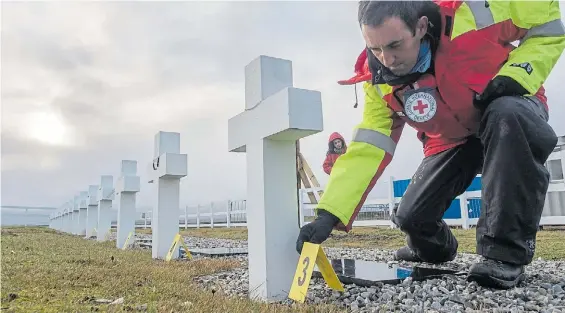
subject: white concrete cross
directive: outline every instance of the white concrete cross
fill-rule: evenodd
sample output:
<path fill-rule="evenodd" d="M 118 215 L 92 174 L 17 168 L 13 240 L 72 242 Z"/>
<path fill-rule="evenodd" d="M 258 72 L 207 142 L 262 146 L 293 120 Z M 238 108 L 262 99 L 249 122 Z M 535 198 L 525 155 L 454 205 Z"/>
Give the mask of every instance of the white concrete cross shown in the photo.
<path fill-rule="evenodd" d="M 180 202 L 180 179 L 187 175 L 187 154 L 180 154 L 180 134 L 173 132 L 166 132 L 160 131 L 155 136 L 154 160 L 148 167 L 149 182 L 154 184 L 155 203 L 153 207 L 151 224 L 152 232 L 152 258 L 157 259 L 165 259 L 175 236 L 179 232 Z M 179 255 L 179 251 L 175 250 L 171 258 L 176 259 Z"/>
<path fill-rule="evenodd" d="M 99 185 L 89 185 L 88 193 L 87 206 L 87 220 L 86 233 L 85 235 L 87 239 L 95 235 L 95 229 L 98 225 L 98 212 L 97 214 L 98 206 L 97 196 Z"/>
<path fill-rule="evenodd" d="M 135 232 L 136 210 L 136 193 L 140 191 L 140 178 L 137 174 L 137 161 L 131 160 L 122 160 L 121 165 L 121 174 L 117 181 L 115 191 L 118 214 L 117 223 L 117 232 L 116 247 L 122 249 L 130 232 Z"/>
<path fill-rule="evenodd" d="M 78 235 L 83 236 L 83 238 L 86 234 L 87 218 L 87 205 L 88 191 L 81 191 L 79 195 L 79 203 L 78 224 Z"/>
<path fill-rule="evenodd" d="M 98 216 L 97 237 L 97 241 L 107 241 L 106 235 L 111 231 L 112 213 L 111 209 L 112 205 L 112 200 L 114 199 L 113 184 L 113 175 L 102 175 L 97 195 L 98 205 Z"/>
<path fill-rule="evenodd" d="M 296 140 L 323 131 L 323 121 L 321 95 L 318 91 L 293 88 L 292 61 L 265 56 L 260 56 L 245 67 L 245 111 L 229 120 L 228 124 L 229 152 L 246 152 L 247 164 L 247 213 L 249 261 L 249 283 L 250 297 L 270 301 L 276 301 L 285 299 L 291 286 L 299 256 L 295 249 L 295 244 L 299 229 L 297 188 Z"/>
<path fill-rule="evenodd" d="M 67 204 L 65 203 L 62 208 L 60 212 L 62 212 L 59 214 L 61 214 L 59 218 L 60 219 L 59 226 L 59 230 L 62 232 L 66 232 L 66 228 L 67 222 L 66 224 L 67 212 Z"/>
<path fill-rule="evenodd" d="M 80 228 L 79 219 L 79 213 L 80 197 L 80 193 L 73 197 L 73 209 L 72 218 L 72 233 L 76 235 L 80 234 L 79 233 L 79 226 Z"/>

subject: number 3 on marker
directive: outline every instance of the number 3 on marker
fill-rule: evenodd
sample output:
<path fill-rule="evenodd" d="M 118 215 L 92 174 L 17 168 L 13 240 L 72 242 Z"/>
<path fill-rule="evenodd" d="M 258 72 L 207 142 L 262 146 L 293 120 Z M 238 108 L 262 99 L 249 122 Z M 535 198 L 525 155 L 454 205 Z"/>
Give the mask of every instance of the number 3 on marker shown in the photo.
<path fill-rule="evenodd" d="M 303 285 L 306 280 L 307 274 L 307 270 L 310 263 L 310 259 L 308 256 L 304 258 L 303 262 L 302 262 L 304 266 L 302 271 L 303 275 L 302 277 L 298 277 L 297 282 L 298 282 L 298 286 L 303 286 Z"/>

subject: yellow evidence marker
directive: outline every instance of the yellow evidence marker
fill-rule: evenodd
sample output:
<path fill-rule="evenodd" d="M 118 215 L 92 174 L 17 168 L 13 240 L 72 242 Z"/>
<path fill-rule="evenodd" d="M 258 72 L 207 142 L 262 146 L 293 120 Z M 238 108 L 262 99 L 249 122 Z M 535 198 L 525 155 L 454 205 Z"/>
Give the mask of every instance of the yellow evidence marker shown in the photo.
<path fill-rule="evenodd" d="M 322 245 L 305 242 L 299 259 L 296 271 L 289 294 L 289 298 L 301 303 L 303 303 L 305 299 L 311 279 L 312 274 L 315 264 L 317 266 L 328 286 L 335 290 L 343 292 L 344 288 L 342 284 L 339 280 L 328 259 L 321 246 Z"/>
<path fill-rule="evenodd" d="M 133 231 L 131 232 L 130 232 L 124 243 L 123 247 L 121 248 L 124 250 L 130 245 L 129 243 L 134 233 Z"/>
<path fill-rule="evenodd" d="M 190 254 L 189 250 L 182 239 L 180 233 L 177 233 L 174 238 L 173 242 L 167 254 L 165 259 L 166 261 L 170 261 L 175 250 L 178 246 L 180 244 L 183 248 L 185 252 L 188 259 L 192 259 L 192 255 Z"/>

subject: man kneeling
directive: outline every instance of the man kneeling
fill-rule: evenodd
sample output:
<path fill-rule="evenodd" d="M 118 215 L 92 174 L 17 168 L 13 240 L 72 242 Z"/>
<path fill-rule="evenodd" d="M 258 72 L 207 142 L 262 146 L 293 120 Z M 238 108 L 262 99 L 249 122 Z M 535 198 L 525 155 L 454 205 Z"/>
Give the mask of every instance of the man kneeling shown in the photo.
<path fill-rule="evenodd" d="M 394 253 L 397 260 L 438 263 L 454 260 L 459 244 L 442 217 L 455 197 L 464 192 L 478 173 L 482 173 L 482 200 L 481 213 L 477 227 L 477 253 L 485 258 L 470 268 L 469 278 L 482 285 L 503 288 L 512 288 L 524 279 L 524 266 L 532 262 L 539 223 L 549 182 L 549 176 L 544 164 L 557 143 L 556 135 L 548 123 L 548 107 L 542 84 L 550 73 L 565 47 L 565 33 L 558 1 L 437 1 L 362 1 L 359 5 L 358 20 L 366 45 L 355 65 L 356 76 L 338 83 L 345 85 L 362 82 L 364 86 L 365 104 L 362 121 L 357 126 L 348 150 L 336 162 L 318 207 L 316 220 L 302 227 L 297 242 L 297 251 L 301 251 L 303 242 L 323 243 L 334 228 L 348 232 L 367 195 L 392 159 L 396 145 L 406 124 L 416 129 L 424 150 L 424 159 L 414 175 L 392 219 L 407 236 L 407 245 Z M 521 42 L 517 47 L 510 44 L 515 41 Z"/>

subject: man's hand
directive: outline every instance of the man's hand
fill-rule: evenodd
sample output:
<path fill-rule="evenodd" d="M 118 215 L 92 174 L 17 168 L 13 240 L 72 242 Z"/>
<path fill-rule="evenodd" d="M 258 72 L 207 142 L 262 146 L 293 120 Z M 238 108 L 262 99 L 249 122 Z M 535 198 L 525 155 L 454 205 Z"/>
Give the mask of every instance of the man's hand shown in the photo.
<path fill-rule="evenodd" d="M 317 217 L 314 221 L 302 227 L 298 236 L 296 243 L 296 249 L 298 253 L 301 253 L 304 242 L 308 242 L 316 244 L 320 244 L 326 240 L 331 233 L 333 228 L 340 220 L 332 214 L 319 208 Z"/>
<path fill-rule="evenodd" d="M 520 96 L 528 94 L 527 90 L 512 78 L 505 76 L 496 76 L 487 86 L 481 95 L 476 95 L 474 102 L 475 107 L 482 112 L 486 109 L 491 102 L 500 97 L 505 96 Z"/>

